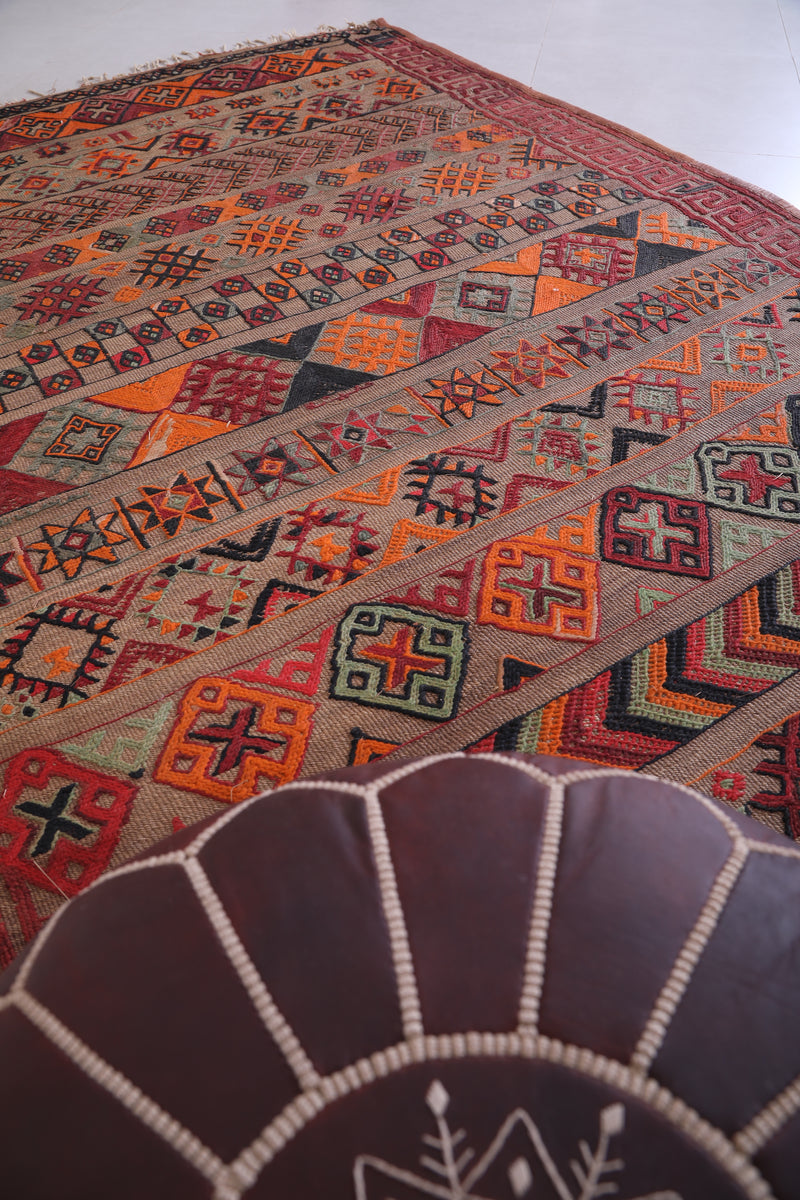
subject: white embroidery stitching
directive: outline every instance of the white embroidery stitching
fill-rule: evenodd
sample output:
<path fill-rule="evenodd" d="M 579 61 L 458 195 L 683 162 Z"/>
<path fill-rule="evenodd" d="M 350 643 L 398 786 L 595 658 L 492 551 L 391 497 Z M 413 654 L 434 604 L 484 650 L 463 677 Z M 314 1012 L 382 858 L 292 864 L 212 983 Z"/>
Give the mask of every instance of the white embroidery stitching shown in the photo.
<path fill-rule="evenodd" d="M 265 1027 L 274 1040 L 303 1089 L 316 1086 L 321 1079 L 288 1022 L 278 1008 L 245 948 L 213 886 L 196 858 L 192 858 L 184 865 L 198 900 L 247 994 L 250 998 Z"/>
<path fill-rule="evenodd" d="M 485 1152 L 469 1172 L 464 1173 L 475 1152 L 464 1145 L 465 1130 L 452 1131 L 446 1115 L 451 1098 L 441 1081 L 435 1079 L 427 1089 L 425 1100 L 436 1122 L 438 1136 L 423 1135 L 424 1144 L 439 1154 L 438 1158 L 428 1154 L 421 1156 L 420 1163 L 433 1179 L 394 1165 L 374 1156 L 362 1155 L 355 1160 L 353 1171 L 356 1200 L 371 1200 L 365 1169 L 370 1168 L 387 1183 L 400 1182 L 422 1196 L 436 1197 L 440 1200 L 487 1200 L 473 1193 L 473 1188 L 497 1161 L 512 1135 L 518 1129 L 527 1134 L 534 1157 L 538 1159 L 560 1200 L 593 1200 L 618 1191 L 618 1185 L 607 1177 L 624 1171 L 624 1160 L 609 1158 L 611 1140 L 624 1132 L 626 1107 L 618 1101 L 607 1106 L 600 1111 L 597 1144 L 593 1151 L 584 1139 L 578 1143 L 579 1156 L 569 1162 L 580 1189 L 576 1196 L 560 1171 L 537 1125 L 526 1110 L 519 1108 L 509 1114 Z M 530 1193 L 534 1178 L 528 1159 L 519 1153 L 505 1171 L 514 1195 L 519 1200 Z M 637 1200 L 681 1200 L 680 1195 L 672 1190 L 640 1196 Z"/>
<path fill-rule="evenodd" d="M 365 804 L 370 835 L 384 914 L 388 928 L 396 979 L 397 990 L 405 1037 L 409 1039 L 421 1036 L 424 1030 L 414 968 L 402 905 L 400 901 L 388 837 L 377 791 L 371 790 L 366 799 Z"/>
<path fill-rule="evenodd" d="M 717 876 L 694 926 L 679 953 L 645 1026 L 631 1060 L 633 1068 L 643 1074 L 648 1071 L 666 1037 L 669 1026 L 691 980 L 692 975 L 716 928 L 749 854 L 749 848 L 745 839 L 740 837 L 736 841 L 732 851 Z"/>
<path fill-rule="evenodd" d="M 531 916 L 526 962 L 519 1011 L 518 1032 L 536 1033 L 537 1029 L 541 996 L 545 974 L 547 941 L 552 913 L 553 897 L 560 847 L 564 808 L 564 787 L 560 781 L 552 781 L 550 787 L 538 863 L 536 884 Z"/>

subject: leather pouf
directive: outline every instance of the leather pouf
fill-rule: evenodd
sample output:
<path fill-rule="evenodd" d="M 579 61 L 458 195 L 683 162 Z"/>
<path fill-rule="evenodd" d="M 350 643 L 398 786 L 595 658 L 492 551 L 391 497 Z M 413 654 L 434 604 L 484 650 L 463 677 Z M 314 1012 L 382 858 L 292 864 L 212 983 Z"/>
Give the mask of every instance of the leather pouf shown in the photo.
<path fill-rule="evenodd" d="M 272 1200 L 597 1200 L 718 1200 L 800 1196 L 800 850 L 762 826 L 689 791 L 651 778 L 563 760 L 493 755 L 453 755 L 407 763 L 378 762 L 287 786 L 174 836 L 149 855 L 107 875 L 61 910 L 31 949 L 0 980 L 0 1194 L 19 1200 L 155 1200 L 265 1198 Z"/>

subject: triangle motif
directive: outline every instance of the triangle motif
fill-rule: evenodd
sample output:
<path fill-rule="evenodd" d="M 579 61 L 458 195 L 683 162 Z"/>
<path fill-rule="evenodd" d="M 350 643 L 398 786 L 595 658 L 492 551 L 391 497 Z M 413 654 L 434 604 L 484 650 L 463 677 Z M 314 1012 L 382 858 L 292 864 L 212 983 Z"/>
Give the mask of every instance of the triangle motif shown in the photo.
<path fill-rule="evenodd" d="M 363 765 L 376 760 L 382 758 L 398 747 L 399 743 L 369 737 L 358 727 L 354 727 L 351 731 L 351 741 L 348 765 Z"/>
<path fill-rule="evenodd" d="M 465 455 L 471 458 L 478 458 L 491 462 L 502 462 L 506 460 L 510 444 L 511 430 L 513 422 L 507 423 L 477 438 L 474 442 L 455 445 L 447 448 L 441 454 L 458 455 Z"/>
<path fill-rule="evenodd" d="M 678 597 L 678 593 L 674 593 L 662 589 L 643 587 L 638 588 L 636 595 L 636 611 L 639 616 L 645 616 L 659 607 Z"/>
<path fill-rule="evenodd" d="M 380 566 L 385 566 L 410 556 L 419 551 L 443 544 L 458 535 L 456 531 L 436 528 L 406 519 L 402 519 L 395 524 Z"/>
<path fill-rule="evenodd" d="M 354 486 L 345 488 L 334 493 L 331 498 L 353 503 L 384 506 L 389 505 L 396 494 L 403 466 L 397 466 Z"/>
<path fill-rule="evenodd" d="M 694 337 L 674 348 L 672 352 L 675 356 L 671 358 L 666 355 L 654 357 L 640 364 L 640 368 L 657 370 L 674 371 L 681 373 L 699 375 L 702 370 L 700 341 L 698 337 Z"/>

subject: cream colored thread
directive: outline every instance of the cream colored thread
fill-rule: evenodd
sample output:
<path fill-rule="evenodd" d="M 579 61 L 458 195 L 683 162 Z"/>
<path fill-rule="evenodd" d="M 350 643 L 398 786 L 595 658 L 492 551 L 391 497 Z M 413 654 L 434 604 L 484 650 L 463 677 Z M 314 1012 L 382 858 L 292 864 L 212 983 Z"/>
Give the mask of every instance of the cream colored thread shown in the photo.
<path fill-rule="evenodd" d="M 472 754 L 468 756 L 470 760 L 489 761 L 510 768 L 528 776 L 536 781 L 549 786 L 560 777 L 553 776 L 530 763 L 509 758 L 500 753 L 486 752 L 488 753 Z"/>
<path fill-rule="evenodd" d="M 708 797 L 684 784 L 650 775 L 646 773 L 613 768 L 599 768 L 571 772 L 560 777 L 565 785 L 606 777 L 612 777 L 632 780 L 643 779 L 667 788 L 679 791 L 700 803 L 726 830 L 733 839 L 737 840 L 743 837 L 742 831 L 736 823 L 720 806 Z"/>
<path fill-rule="evenodd" d="M 186 850 L 180 850 L 138 861 L 130 862 L 103 874 L 85 889 L 80 895 L 85 894 L 119 877 L 156 867 L 174 865 L 182 866 L 185 861 L 186 855 Z"/>
<path fill-rule="evenodd" d="M 565 790 L 560 780 L 551 783 L 538 860 L 536 882 L 530 924 L 525 970 L 519 1009 L 518 1032 L 534 1034 L 537 1030 L 546 963 L 547 942 L 552 912 L 554 888 L 559 856 L 564 812 Z"/>
<path fill-rule="evenodd" d="M 221 1160 L 193 1134 L 162 1109 L 127 1078 L 98 1055 L 27 992 L 14 995 L 14 1003 L 26 1017 L 84 1073 L 103 1087 L 144 1124 L 156 1133 L 213 1184 L 225 1168 Z"/>
<path fill-rule="evenodd" d="M 275 1003 L 228 916 L 223 904 L 197 859 L 192 857 L 184 866 L 199 902 L 210 922 L 224 950 L 265 1027 L 273 1039 L 304 1090 L 316 1086 L 320 1078 L 293 1031 Z"/>
<path fill-rule="evenodd" d="M 671 1021 L 690 982 L 693 973 L 717 925 L 748 856 L 748 843 L 742 838 L 737 840 L 730 855 L 718 874 L 695 924 L 676 959 L 648 1020 L 632 1058 L 631 1065 L 634 1070 L 644 1074 L 648 1071 L 665 1038 Z"/>
<path fill-rule="evenodd" d="M 800 1075 L 756 1115 L 749 1124 L 733 1137 L 733 1143 L 745 1156 L 752 1157 L 800 1110 Z"/>
<path fill-rule="evenodd" d="M 228 811 L 222 814 L 215 822 L 200 833 L 186 849 L 186 855 L 197 856 L 205 845 L 223 828 L 257 803 L 270 798 L 279 792 L 282 794 L 291 790 L 327 790 L 342 791 L 360 796 L 365 796 L 364 788 L 358 785 L 335 781 L 305 782 L 301 780 L 295 780 L 276 789 L 264 792 L 236 804 Z"/>
<path fill-rule="evenodd" d="M 368 786 L 378 792 L 409 776 L 425 769 L 429 766 L 454 759 L 462 759 L 469 757 L 461 752 L 450 752 L 419 759 L 412 760 L 383 776 L 376 779 Z"/>
<path fill-rule="evenodd" d="M 27 957 L 14 980 L 8 995 L 11 999 L 16 993 L 23 991 L 27 983 L 31 970 L 43 947 L 62 918 L 67 906 L 65 905 L 58 909 L 49 919 L 36 938 Z"/>
<path fill-rule="evenodd" d="M 271 794 L 270 792 L 263 792 L 246 800 L 234 805 L 227 811 L 223 813 L 210 825 L 200 833 L 196 837 L 186 848 L 186 855 L 191 856 L 196 856 L 207 842 L 220 830 L 258 802 Z"/>
<path fill-rule="evenodd" d="M 609 1060 L 585 1048 L 567 1045 L 550 1038 L 471 1032 L 467 1034 L 442 1035 L 420 1039 L 425 1061 L 432 1062 L 455 1058 L 500 1056 L 542 1060 L 570 1067 L 579 1073 L 610 1085 L 652 1107 L 725 1169 L 739 1185 L 749 1200 L 776 1200 L 770 1188 L 746 1157 L 721 1132 L 654 1080 L 645 1078 L 616 1060 Z M 404 1069 L 413 1060 L 410 1046 L 402 1043 L 377 1052 L 360 1064 L 360 1071 L 339 1072 L 322 1080 L 319 1089 L 293 1100 L 230 1166 L 241 1179 L 247 1170 L 251 1183 L 312 1117 L 302 1115 L 302 1107 L 311 1101 L 314 1115 L 330 1104 L 364 1085 L 365 1063 L 376 1078 L 383 1078 Z"/>
<path fill-rule="evenodd" d="M 70 898 L 57 883 L 44 869 L 39 863 L 34 860 L 31 860 L 38 869 L 47 880 L 61 895 L 67 902 Z"/>
<path fill-rule="evenodd" d="M 376 791 L 370 790 L 365 801 L 367 819 L 380 890 L 384 916 L 388 927 L 404 1034 L 406 1038 L 421 1037 L 424 1032 L 422 1017 L 413 963 L 403 910 L 400 901 L 388 837 L 379 798 Z"/>
<path fill-rule="evenodd" d="M 747 839 L 747 843 L 749 848 L 752 852 L 796 859 L 800 859 L 800 849 L 791 845 L 782 846 L 766 842 L 756 841 L 751 839 Z"/>

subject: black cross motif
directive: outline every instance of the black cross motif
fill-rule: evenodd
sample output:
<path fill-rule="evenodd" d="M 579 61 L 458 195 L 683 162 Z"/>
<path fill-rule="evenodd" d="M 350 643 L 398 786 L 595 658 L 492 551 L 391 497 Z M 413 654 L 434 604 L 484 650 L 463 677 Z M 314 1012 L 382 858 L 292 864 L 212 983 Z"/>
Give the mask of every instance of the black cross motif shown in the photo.
<path fill-rule="evenodd" d="M 25 801 L 15 806 L 18 811 L 38 818 L 45 822 L 37 843 L 30 853 L 30 857 L 37 857 L 50 851 L 59 835 L 67 836 L 73 840 L 80 841 L 89 836 L 92 831 L 79 823 L 63 816 L 77 788 L 77 783 L 68 783 L 61 787 L 49 807 L 34 801 Z"/>

